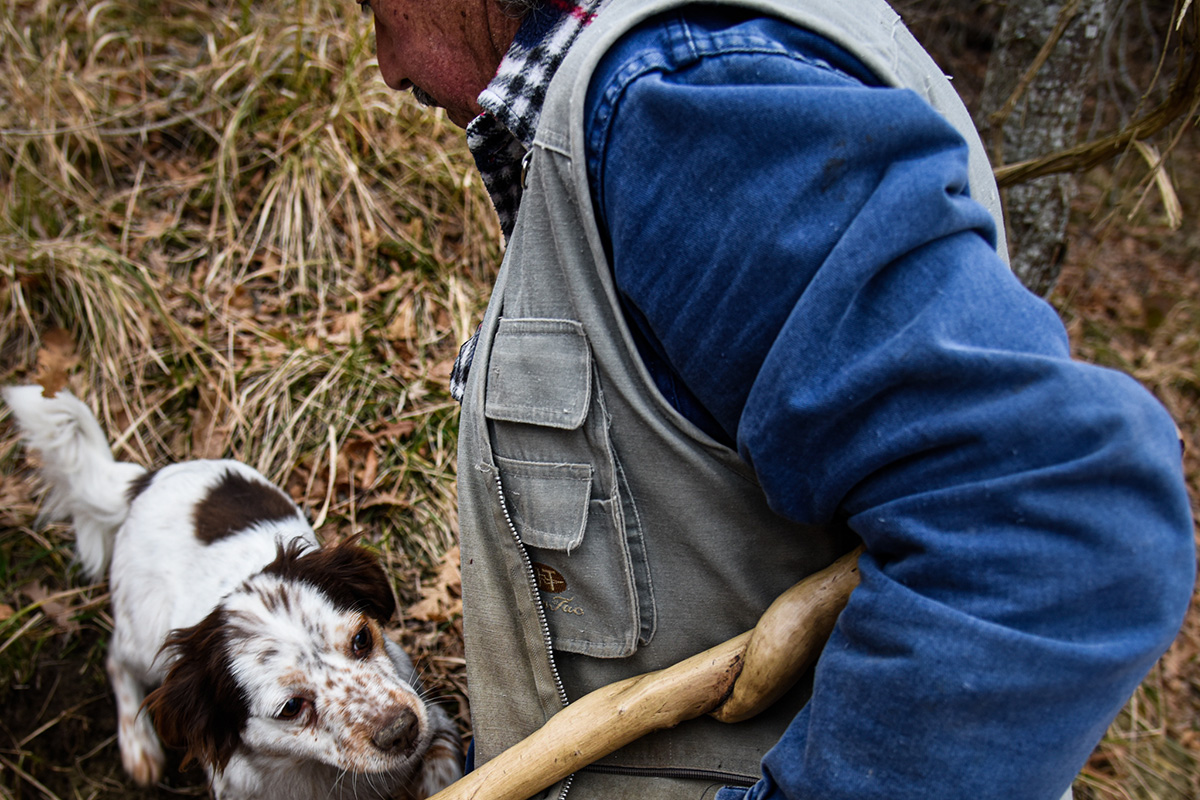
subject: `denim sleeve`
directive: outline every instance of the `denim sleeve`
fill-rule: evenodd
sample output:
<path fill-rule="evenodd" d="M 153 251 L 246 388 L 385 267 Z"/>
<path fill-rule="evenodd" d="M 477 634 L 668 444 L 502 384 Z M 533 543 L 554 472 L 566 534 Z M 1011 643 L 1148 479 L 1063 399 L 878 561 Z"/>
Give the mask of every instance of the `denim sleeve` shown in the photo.
<path fill-rule="evenodd" d="M 958 133 L 913 92 L 877 86 L 846 53 L 783 24 L 694 13 L 655 21 L 628 36 L 606 58 L 593 81 L 587 107 L 589 172 L 622 303 L 657 381 L 680 398 L 677 405 L 751 463 L 774 510 L 798 522 L 848 524 L 866 543 L 861 580 L 817 666 L 813 698 L 763 761 L 763 778 L 747 798 L 1059 798 L 1132 691 L 1175 634 L 1188 604 L 1196 560 L 1176 429 L 1160 404 L 1126 375 L 1071 360 L 1065 331 L 1052 308 L 1023 289 L 993 250 L 993 221 L 967 193 L 966 147 Z"/>

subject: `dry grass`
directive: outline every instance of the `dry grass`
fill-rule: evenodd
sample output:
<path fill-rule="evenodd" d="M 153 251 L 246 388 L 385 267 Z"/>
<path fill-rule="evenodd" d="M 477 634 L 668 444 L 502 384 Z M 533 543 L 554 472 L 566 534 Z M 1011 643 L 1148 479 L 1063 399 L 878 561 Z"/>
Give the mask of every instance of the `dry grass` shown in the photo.
<path fill-rule="evenodd" d="M 498 256 L 498 229 L 456 128 L 387 89 L 378 78 L 369 23 L 354 4 L 283 0 L 276 3 L 114 0 L 90 4 L 15 0 L 0 9 L 0 382 L 30 381 L 41 336 L 54 327 L 72 332 L 80 359 L 70 386 L 97 409 L 118 457 L 153 466 L 193 457 L 228 456 L 249 462 L 287 487 L 330 538 L 362 533 L 385 555 L 402 604 L 413 602 L 457 535 L 453 485 L 456 414 L 445 380 L 458 345 L 482 307 Z M 112 713 L 101 665 L 110 627 L 104 585 L 80 587 L 66 528 L 33 529 L 35 506 L 28 467 L 0 411 L 0 793 L 0 797 L 115 797 L 129 794 L 115 757 Z M 461 712 L 460 646 L 445 624 L 414 623 L 400 634 L 421 647 L 434 688 Z M 195 784 L 195 775 L 173 777 L 176 788 Z"/>
<path fill-rule="evenodd" d="M 457 411 L 445 388 L 456 347 L 477 320 L 499 258 L 497 225 L 454 127 L 387 90 L 377 76 L 368 24 L 352 2 L 215 0 L 102 0 L 96 3 L 9 0 L 0 5 L 0 383 L 29 381 L 43 333 L 57 327 L 71 331 L 81 358 L 70 385 L 97 409 L 119 457 L 149 465 L 215 455 L 242 458 L 289 488 L 329 538 L 361 532 L 381 550 L 403 604 L 415 601 L 455 537 L 454 470 Z M 168 787 L 132 792 L 116 760 L 113 714 L 101 663 L 110 628 L 105 584 L 85 586 L 70 563 L 71 535 L 65 527 L 33 528 L 36 506 L 27 463 L 0 414 L 0 798 L 145 797 L 198 793 L 195 775 L 172 775 Z M 1151 197 L 1132 224 L 1105 225 L 1083 218 L 1058 301 L 1082 355 L 1130 370 L 1160 395 L 1193 438 L 1189 467 L 1197 491 L 1200 294 L 1195 234 L 1164 232 Z M 1118 721 L 1079 782 L 1080 795 L 1099 798 L 1194 798 L 1200 710 L 1196 665 L 1200 634 L 1193 615 L 1183 635 Z M 421 653 L 431 681 L 463 717 L 461 644 L 451 623 L 412 623 L 400 634 Z M 1109 208 L 1115 176 L 1099 175 L 1084 207 Z M 1186 214 L 1196 216 L 1196 183 L 1171 173 Z"/>
<path fill-rule="evenodd" d="M 305 500 L 316 486 L 321 450 L 371 438 L 362 426 L 385 420 L 413 422 L 405 443 L 440 448 L 449 407 L 444 390 L 446 364 L 483 298 L 482 278 L 496 259 L 494 226 L 454 132 L 438 117 L 406 105 L 378 81 L 367 24 L 349 3 L 336 6 L 308 1 L 263 7 L 182 2 L 160 7 L 109 1 L 94 4 L 6 3 L 0 21 L 5 102 L 0 105 L 1 262 L 5 279 L 0 301 L 4 380 L 20 379 L 30 367 L 40 332 L 61 326 L 74 332 L 83 361 L 74 386 L 100 406 L 104 422 L 119 435 L 121 455 L 145 463 L 222 453 L 246 460 L 282 482 L 306 464 Z M 435 456 L 426 467 L 411 458 L 384 458 L 373 480 L 395 487 L 411 474 L 429 486 L 421 501 L 436 498 L 437 516 L 449 517 L 449 475 Z M 347 500 L 326 487 L 334 513 Z"/>

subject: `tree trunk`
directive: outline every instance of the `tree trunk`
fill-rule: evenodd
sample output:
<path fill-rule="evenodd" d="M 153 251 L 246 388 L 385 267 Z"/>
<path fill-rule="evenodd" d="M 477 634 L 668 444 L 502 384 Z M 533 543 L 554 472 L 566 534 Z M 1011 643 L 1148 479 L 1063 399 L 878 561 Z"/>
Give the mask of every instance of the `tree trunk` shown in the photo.
<path fill-rule="evenodd" d="M 1019 162 L 1076 144 L 1087 79 L 1098 54 L 1100 38 L 1110 16 L 1113 0 L 1068 0 L 1048 3 L 1041 0 L 1009 0 L 989 64 L 977 122 L 995 165 Z M 1076 183 L 1070 174 L 1050 176 L 1007 189 L 1004 198 L 1013 271 L 1027 287 L 1041 296 L 1048 295 L 1056 283 L 1066 251 L 1066 225 Z"/>

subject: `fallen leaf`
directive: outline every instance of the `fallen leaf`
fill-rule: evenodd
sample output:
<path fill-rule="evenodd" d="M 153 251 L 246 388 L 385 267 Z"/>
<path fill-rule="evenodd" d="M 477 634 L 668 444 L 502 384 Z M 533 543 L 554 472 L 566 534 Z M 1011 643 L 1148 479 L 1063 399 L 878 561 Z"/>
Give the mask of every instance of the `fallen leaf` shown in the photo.
<path fill-rule="evenodd" d="M 407 419 L 387 424 L 384 428 L 378 431 L 376 435 L 391 439 L 405 438 L 409 436 L 416 430 L 417 424 L 416 420 L 411 419 Z"/>
<path fill-rule="evenodd" d="M 423 589 L 423 599 L 409 607 L 407 616 L 421 621 L 434 622 L 445 622 L 462 615 L 460 559 L 460 549 L 456 546 L 447 551 L 433 584 Z"/>
<path fill-rule="evenodd" d="M 362 471 L 359 477 L 360 484 L 363 489 L 369 489 L 375 482 L 378 472 L 378 467 L 379 461 L 376 453 L 373 449 L 367 452 L 367 453 Z"/>
<path fill-rule="evenodd" d="M 303 464 L 298 464 L 293 469 L 289 475 L 285 483 L 285 489 L 291 498 L 299 505 L 304 505 L 307 499 L 306 494 L 309 479 L 311 475 L 311 471 L 307 465 Z"/>
<path fill-rule="evenodd" d="M 253 292 L 241 283 L 234 287 L 229 297 L 229 304 L 230 308 L 246 311 L 256 310 L 257 302 Z"/>
<path fill-rule="evenodd" d="M 399 303 L 385 329 L 385 335 L 388 340 L 393 342 L 404 341 L 414 341 L 418 336 L 414 298 L 410 295 L 406 295 Z"/>
<path fill-rule="evenodd" d="M 434 380 L 440 385 L 449 383 L 449 379 L 457 357 L 451 357 L 435 363 L 429 370 L 429 377 Z"/>
<path fill-rule="evenodd" d="M 224 403 L 219 392 L 207 385 L 201 384 L 199 391 L 199 405 L 190 411 L 192 416 L 191 437 L 191 457 L 198 459 L 213 459 L 223 457 L 232 426 L 226 415 L 221 413 Z M 227 417 L 222 425 L 217 422 L 223 416 Z"/>
<path fill-rule="evenodd" d="M 404 278 L 398 274 L 392 274 L 366 292 L 363 296 L 362 301 L 363 305 L 377 301 L 381 296 L 397 289 L 404 283 Z"/>
<path fill-rule="evenodd" d="M 406 438 L 416 430 L 417 424 L 414 419 L 406 419 L 387 423 L 375 431 L 355 430 L 356 440 L 374 443 L 385 442 L 391 442 L 397 439 Z"/>
<path fill-rule="evenodd" d="M 325 338 L 330 344 L 347 345 L 362 339 L 362 315 L 358 312 L 350 312 L 335 316 L 331 323 L 330 334 Z"/>
<path fill-rule="evenodd" d="M 62 633 L 71 634 L 77 632 L 80 628 L 80 624 L 74 619 L 75 609 L 67 603 L 65 598 L 57 596 L 40 583 L 29 583 L 17 591 L 29 598 L 55 625 Z"/>
<path fill-rule="evenodd" d="M 338 461 L 339 482 L 348 485 L 355 473 L 357 473 L 356 485 L 363 490 L 368 489 L 375 481 L 378 471 L 378 457 L 375 451 L 373 438 L 368 436 L 351 440 L 345 443 L 341 449 Z"/>
<path fill-rule="evenodd" d="M 43 389 L 43 396 L 48 398 L 53 397 L 68 384 L 68 372 L 79 364 L 79 360 L 75 352 L 75 342 L 69 331 L 58 327 L 45 332 L 42 337 L 42 342 L 37 354 L 37 364 L 35 380 Z"/>

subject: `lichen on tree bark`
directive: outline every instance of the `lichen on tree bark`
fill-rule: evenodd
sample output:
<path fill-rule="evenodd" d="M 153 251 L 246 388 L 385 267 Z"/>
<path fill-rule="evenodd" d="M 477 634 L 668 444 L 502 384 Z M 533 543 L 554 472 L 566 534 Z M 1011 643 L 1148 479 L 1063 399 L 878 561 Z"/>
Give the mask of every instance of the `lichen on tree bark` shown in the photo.
<path fill-rule="evenodd" d="M 990 59 L 977 122 L 995 165 L 1018 162 L 1063 149 L 1076 143 L 1089 74 L 1094 65 L 1100 37 L 1109 18 L 1113 0 L 1071 0 L 1047 3 L 1036 0 L 1010 0 Z M 1066 250 L 1066 226 L 1075 186 L 1074 176 L 1060 173 L 1006 189 L 1004 196 L 1012 269 L 1027 287 L 1044 297 L 1054 288 Z"/>

